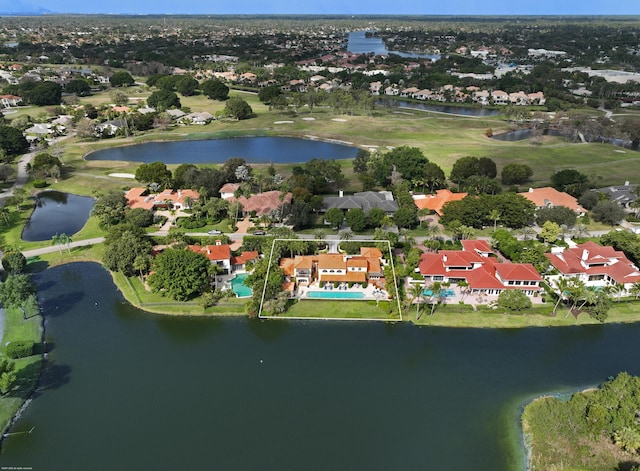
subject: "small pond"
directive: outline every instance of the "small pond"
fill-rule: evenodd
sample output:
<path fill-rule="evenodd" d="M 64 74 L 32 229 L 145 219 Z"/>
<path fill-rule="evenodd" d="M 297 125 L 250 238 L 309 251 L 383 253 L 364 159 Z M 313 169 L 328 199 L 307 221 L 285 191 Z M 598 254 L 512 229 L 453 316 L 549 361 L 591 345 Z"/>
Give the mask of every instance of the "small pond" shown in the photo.
<path fill-rule="evenodd" d="M 491 116 L 495 116 L 499 114 L 499 110 L 483 108 L 472 108 L 460 106 L 444 105 L 438 105 L 419 103 L 413 101 L 392 99 L 379 99 L 376 103 L 377 106 L 394 107 L 409 109 L 413 109 L 464 116 L 486 117 Z"/>
<path fill-rule="evenodd" d="M 523 140 L 528 139 L 534 137 L 536 131 L 532 129 L 520 129 L 494 135 L 490 138 L 502 141 L 506 141 L 510 142 Z M 559 136 L 563 135 L 557 130 L 551 129 L 545 129 L 542 131 L 542 135 Z"/>
<path fill-rule="evenodd" d="M 297 163 L 309 161 L 314 158 L 329 159 L 354 159 L 359 149 L 345 144 L 308 139 L 281 137 L 243 137 L 238 138 L 165 142 L 154 142 L 131 146 L 118 147 L 100 150 L 90 154 L 85 159 L 90 160 L 133 161 L 146 163 L 161 161 L 167 164 L 176 164 L 189 163 L 193 164 L 212 163 L 223 163 L 231 157 L 242 157 L 249 163 Z"/>
<path fill-rule="evenodd" d="M 81 230 L 89 218 L 94 202 L 93 198 L 55 191 L 45 191 L 38 194 L 34 211 L 22 232 L 22 239 L 26 241 L 42 241 L 49 240 L 56 234 L 66 234 L 70 236 Z"/>

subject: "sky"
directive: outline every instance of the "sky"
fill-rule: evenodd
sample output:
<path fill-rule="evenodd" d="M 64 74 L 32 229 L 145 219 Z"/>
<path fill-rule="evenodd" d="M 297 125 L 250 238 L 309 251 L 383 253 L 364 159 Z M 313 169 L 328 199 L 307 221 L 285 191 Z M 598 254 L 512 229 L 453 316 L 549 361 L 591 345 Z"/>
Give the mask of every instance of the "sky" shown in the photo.
<path fill-rule="evenodd" d="M 343 14 L 348 15 L 381 14 L 458 15 L 640 15 L 640 0 L 634 0 L 435 0 L 403 0 L 395 2 L 387 0 L 323 0 L 311 1 L 289 0 L 243 0 L 239 1 L 219 0 L 188 0 L 180 2 L 173 0 L 105 0 L 100 1 L 74 0 L 0 0 L 0 12 L 14 12 L 21 8 L 25 11 L 36 11 L 40 8 L 55 13 L 147 14 Z"/>

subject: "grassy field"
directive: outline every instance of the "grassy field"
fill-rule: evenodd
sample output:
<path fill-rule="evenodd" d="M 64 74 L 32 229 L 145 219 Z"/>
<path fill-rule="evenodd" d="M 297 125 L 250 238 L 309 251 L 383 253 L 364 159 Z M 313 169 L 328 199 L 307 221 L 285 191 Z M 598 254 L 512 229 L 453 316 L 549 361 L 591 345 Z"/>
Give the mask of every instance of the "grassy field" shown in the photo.
<path fill-rule="evenodd" d="M 282 318 L 292 317 L 307 318 L 338 319 L 354 319 L 399 320 L 398 314 L 390 313 L 389 308 L 389 302 L 380 302 L 378 308 L 374 301 L 342 301 L 310 300 L 302 300 L 304 301 L 295 302 L 287 312 L 275 317 Z"/>
<path fill-rule="evenodd" d="M 0 431 L 4 432 L 13 417 L 22 405 L 30 396 L 36 387 L 42 366 L 42 355 L 38 354 L 25 358 L 15 360 L 17 379 L 13 389 L 5 396 L 0 396 Z M 30 340 L 40 345 L 42 336 L 42 318 L 39 314 L 24 321 L 22 313 L 19 309 L 10 308 L 5 311 L 5 328 L 0 351 L 4 357 L 7 343 L 18 340 Z"/>
<path fill-rule="evenodd" d="M 548 184 L 550 175 L 558 169 L 575 168 L 606 185 L 640 180 L 640 154 L 605 144 L 584 144 L 568 143 L 557 137 L 545 137 L 535 146 L 530 140 L 515 142 L 504 142 L 487 138 L 484 131 L 491 127 L 496 134 L 510 129 L 510 124 L 499 117 L 489 118 L 460 117 L 405 109 L 400 112 L 390 108 L 380 108 L 371 116 L 338 115 L 327 109 L 317 108 L 310 112 L 306 110 L 294 116 L 272 111 L 258 100 L 256 95 L 232 90 L 231 95 L 239 95 L 252 106 L 256 117 L 241 121 L 226 120 L 216 121 L 204 126 L 180 126 L 164 131 L 155 130 L 137 134 L 133 137 L 108 139 L 94 142 L 79 142 L 69 139 L 60 144 L 66 171 L 72 176 L 51 187 L 80 194 L 90 194 L 95 190 L 126 187 L 131 181 L 108 178 L 107 174 L 114 171 L 134 173 L 139 163 L 104 161 L 85 161 L 82 157 L 90 152 L 101 148 L 161 140 L 208 139 L 247 135 L 276 135 L 340 140 L 355 146 L 376 146 L 381 150 L 405 145 L 420 148 L 427 157 L 438 164 L 448 173 L 456 159 L 466 156 L 492 157 L 500 168 L 507 163 L 516 162 L 529 164 L 535 172 L 529 186 L 542 186 Z M 182 103 L 193 111 L 208 111 L 213 114 L 224 107 L 224 102 L 209 100 L 202 96 L 181 97 Z M 346 179 L 345 191 L 358 191 L 362 188 L 352 172 L 350 160 L 342 163 Z M 97 105 L 111 103 L 110 92 L 103 92 L 92 97 L 82 98 L 81 102 L 90 102 Z M 144 87 L 132 87 L 124 90 L 133 99 L 144 98 L 150 92 Z M 48 109 L 35 107 L 20 111 L 35 116 Z M 291 164 L 278 166 L 278 172 L 286 176 L 292 168 Z M 280 121 L 292 121 L 292 123 L 275 124 Z M 315 118 L 311 122 L 301 118 Z M 596 116 L 597 111 L 588 111 Z"/>

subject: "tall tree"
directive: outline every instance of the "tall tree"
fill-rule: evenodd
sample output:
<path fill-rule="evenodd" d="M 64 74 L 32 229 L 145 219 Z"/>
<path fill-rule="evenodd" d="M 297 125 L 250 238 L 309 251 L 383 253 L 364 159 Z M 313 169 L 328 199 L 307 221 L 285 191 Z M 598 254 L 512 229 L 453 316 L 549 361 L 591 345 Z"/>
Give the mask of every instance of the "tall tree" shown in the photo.
<path fill-rule="evenodd" d="M 209 276 L 211 265 L 208 259 L 201 254 L 185 249 L 166 249 L 156 257 L 152 265 L 152 273 L 147 280 L 154 291 L 164 293 L 175 300 L 182 301 L 187 300 L 195 295 L 200 294 L 208 287 Z"/>

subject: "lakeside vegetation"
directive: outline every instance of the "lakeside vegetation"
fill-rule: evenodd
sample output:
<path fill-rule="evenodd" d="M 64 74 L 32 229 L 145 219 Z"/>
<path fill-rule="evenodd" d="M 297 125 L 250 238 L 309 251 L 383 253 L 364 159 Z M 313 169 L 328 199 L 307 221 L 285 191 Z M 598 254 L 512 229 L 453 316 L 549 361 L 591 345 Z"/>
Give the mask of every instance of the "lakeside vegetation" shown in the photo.
<path fill-rule="evenodd" d="M 638 410 L 640 410 L 640 378 L 621 373 L 615 378 L 611 378 L 598 388 L 575 393 L 569 397 L 544 396 L 533 401 L 525 407 L 522 417 L 522 424 L 526 443 L 529 448 L 528 463 L 531 470 L 544 470 L 569 471 L 574 470 L 607 471 L 613 470 L 632 471 L 640 468 L 640 429 L 638 421 Z"/>

